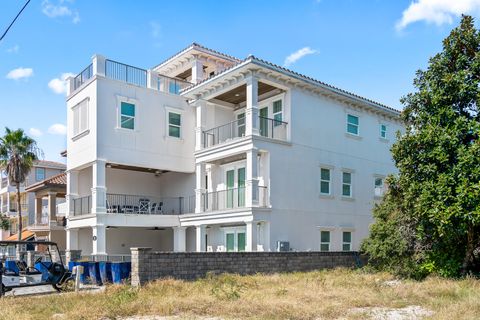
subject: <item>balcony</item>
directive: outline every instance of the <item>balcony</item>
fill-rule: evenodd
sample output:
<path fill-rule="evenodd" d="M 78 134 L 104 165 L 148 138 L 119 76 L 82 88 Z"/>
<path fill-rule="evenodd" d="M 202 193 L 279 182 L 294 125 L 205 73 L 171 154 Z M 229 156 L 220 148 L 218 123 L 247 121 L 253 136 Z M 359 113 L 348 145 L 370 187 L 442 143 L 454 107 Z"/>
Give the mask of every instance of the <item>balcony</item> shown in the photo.
<path fill-rule="evenodd" d="M 202 143 L 203 149 L 234 140 L 245 136 L 245 117 L 202 132 Z M 261 136 L 273 139 L 287 141 L 287 122 L 264 117 L 259 117 L 259 131 L 258 135 Z"/>
<path fill-rule="evenodd" d="M 245 208 L 247 203 L 246 198 L 246 190 L 245 186 L 240 188 L 234 188 L 230 189 L 211 192 L 204 192 L 202 195 L 202 211 L 204 212 L 221 211 L 240 208 Z M 254 193 L 254 200 L 258 200 L 258 204 L 253 205 L 256 207 L 264 208 L 268 206 L 268 191 L 267 187 L 259 186 Z"/>
<path fill-rule="evenodd" d="M 134 214 L 157 215 L 177 215 L 194 212 L 195 206 L 195 196 L 183 197 L 159 197 L 132 195 L 116 194 L 107 194 L 106 207 L 107 214 Z M 78 216 L 90 214 L 92 205 L 91 196 L 87 196 L 73 199 L 72 204 L 73 216 Z"/>
<path fill-rule="evenodd" d="M 107 78 L 119 81 L 136 86 L 151 89 L 170 94 L 178 95 L 181 90 L 192 85 L 190 82 L 175 78 L 168 77 L 160 74 L 152 70 L 143 69 L 115 61 L 99 56 L 95 56 L 92 63 L 84 69 L 84 70 L 74 77 L 70 85 L 71 89 L 70 93 L 78 89 L 96 74 L 103 76 Z"/>

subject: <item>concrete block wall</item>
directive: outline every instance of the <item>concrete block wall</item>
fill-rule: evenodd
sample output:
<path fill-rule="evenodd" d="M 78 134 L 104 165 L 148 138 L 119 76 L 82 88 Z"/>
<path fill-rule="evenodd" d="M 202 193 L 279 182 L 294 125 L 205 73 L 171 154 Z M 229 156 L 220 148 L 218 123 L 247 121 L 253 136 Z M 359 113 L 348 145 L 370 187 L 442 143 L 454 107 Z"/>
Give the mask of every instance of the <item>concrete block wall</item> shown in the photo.
<path fill-rule="evenodd" d="M 155 252 L 148 248 L 132 248 L 132 267 L 131 280 L 133 286 L 139 286 L 156 279 L 167 278 L 185 279 L 189 280 L 203 277 L 208 273 L 218 274 L 223 273 L 247 274 L 264 273 L 279 273 L 284 272 L 307 271 L 339 267 L 357 267 L 363 265 L 365 259 L 356 252 L 203 252 L 199 253 L 193 252 Z"/>

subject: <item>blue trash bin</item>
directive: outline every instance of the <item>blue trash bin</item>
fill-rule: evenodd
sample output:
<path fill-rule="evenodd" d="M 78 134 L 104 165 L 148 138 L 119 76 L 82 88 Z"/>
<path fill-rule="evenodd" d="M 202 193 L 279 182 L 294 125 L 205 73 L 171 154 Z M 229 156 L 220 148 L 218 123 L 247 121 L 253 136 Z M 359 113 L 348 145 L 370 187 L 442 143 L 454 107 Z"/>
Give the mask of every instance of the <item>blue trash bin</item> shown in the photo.
<path fill-rule="evenodd" d="M 5 261 L 4 267 L 7 271 L 16 272 L 14 273 L 19 274 L 19 270 L 17 266 L 15 261 L 10 260 L 6 260 L 8 261 Z"/>
<path fill-rule="evenodd" d="M 121 272 L 121 263 L 119 262 L 113 262 L 115 263 L 111 263 L 111 267 L 112 281 L 114 284 L 120 284 L 122 283 Z"/>
<path fill-rule="evenodd" d="M 102 284 L 111 283 L 113 282 L 112 275 L 111 262 L 99 262 L 99 268 L 100 276 Z"/>
<path fill-rule="evenodd" d="M 121 265 L 122 281 L 123 281 L 127 280 L 130 276 L 131 270 L 131 262 L 122 262 Z"/>
<path fill-rule="evenodd" d="M 99 266 L 99 262 L 89 262 L 88 264 L 89 274 L 92 284 L 98 285 L 102 285 L 101 277 L 100 272 Z"/>
<path fill-rule="evenodd" d="M 90 273 L 89 272 L 89 262 L 83 261 L 81 262 L 75 262 L 77 263 L 76 265 L 84 266 L 83 267 L 84 270 L 83 273 L 80 277 L 80 283 L 85 284 L 89 282 Z"/>
<path fill-rule="evenodd" d="M 51 265 L 53 263 L 49 262 L 44 262 L 42 263 L 36 263 L 34 267 L 42 273 L 42 282 L 43 282 L 47 281 L 50 275 L 48 271 L 48 269 Z"/>

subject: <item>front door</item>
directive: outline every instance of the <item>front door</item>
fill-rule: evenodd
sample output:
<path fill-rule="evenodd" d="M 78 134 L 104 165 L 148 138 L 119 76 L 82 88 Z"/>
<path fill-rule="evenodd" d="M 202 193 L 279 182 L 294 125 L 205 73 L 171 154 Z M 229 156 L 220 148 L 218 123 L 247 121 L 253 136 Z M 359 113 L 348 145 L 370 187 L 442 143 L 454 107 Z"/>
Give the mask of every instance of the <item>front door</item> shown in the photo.
<path fill-rule="evenodd" d="M 226 208 L 230 208 L 241 207 L 245 206 L 245 167 L 236 168 L 226 171 Z"/>
<path fill-rule="evenodd" d="M 236 231 L 229 231 L 225 233 L 225 237 L 226 251 L 229 252 L 234 252 L 239 251 L 237 252 L 245 251 L 246 243 L 245 232 L 234 230 Z"/>
<path fill-rule="evenodd" d="M 268 107 L 264 107 L 259 110 L 260 134 L 262 136 L 268 137 Z"/>
<path fill-rule="evenodd" d="M 238 195 L 238 207 L 244 207 L 245 205 L 245 168 L 239 168 L 237 171 L 237 175 Z"/>

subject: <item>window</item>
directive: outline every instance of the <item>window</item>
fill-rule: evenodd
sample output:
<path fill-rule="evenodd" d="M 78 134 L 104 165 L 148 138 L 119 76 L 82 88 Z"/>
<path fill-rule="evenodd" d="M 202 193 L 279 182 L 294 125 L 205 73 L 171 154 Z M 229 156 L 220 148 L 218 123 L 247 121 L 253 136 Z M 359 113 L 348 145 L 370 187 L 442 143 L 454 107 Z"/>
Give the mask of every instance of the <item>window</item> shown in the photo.
<path fill-rule="evenodd" d="M 274 125 L 275 126 L 281 125 L 283 120 L 282 111 L 282 100 L 278 100 L 273 102 L 273 111 Z"/>
<path fill-rule="evenodd" d="M 245 113 L 241 113 L 237 115 L 237 120 L 238 136 L 241 137 L 245 136 L 245 124 L 246 126 L 245 119 Z"/>
<path fill-rule="evenodd" d="M 378 197 L 382 197 L 384 194 L 384 179 L 382 178 L 375 178 L 375 185 L 374 183 L 375 191 L 375 196 Z"/>
<path fill-rule="evenodd" d="M 387 137 L 387 126 L 383 124 L 381 124 L 380 127 L 380 137 L 384 139 L 388 138 Z"/>
<path fill-rule="evenodd" d="M 352 233 L 350 232 L 343 232 L 342 239 L 342 250 L 345 251 L 351 251 Z"/>
<path fill-rule="evenodd" d="M 331 170 L 326 168 L 321 168 L 320 187 L 320 193 L 324 195 L 330 195 L 331 183 Z"/>
<path fill-rule="evenodd" d="M 347 116 L 347 133 L 358 135 L 359 133 L 359 117 L 349 114 Z"/>
<path fill-rule="evenodd" d="M 36 182 L 45 180 L 45 168 L 35 168 L 35 172 Z"/>
<path fill-rule="evenodd" d="M 320 251 L 330 251 L 330 231 L 321 231 L 320 238 Z"/>
<path fill-rule="evenodd" d="M 169 132 L 169 136 L 172 137 L 180 138 L 181 134 L 181 116 L 179 113 L 169 112 L 168 114 Z"/>
<path fill-rule="evenodd" d="M 349 172 L 343 172 L 342 175 L 342 196 L 349 197 L 353 196 L 352 195 L 352 174 Z"/>
<path fill-rule="evenodd" d="M 135 105 L 130 103 L 125 102 L 121 102 L 120 119 L 120 127 L 126 129 L 134 130 L 135 128 Z"/>
<path fill-rule="evenodd" d="M 225 234 L 225 243 L 226 251 L 229 252 L 240 252 L 245 251 L 246 243 L 246 235 L 244 231 L 238 230 L 230 230 L 232 231 L 227 231 Z"/>
<path fill-rule="evenodd" d="M 72 108 L 73 114 L 73 135 L 74 137 L 88 130 L 88 99 L 86 99 L 81 102 Z"/>

